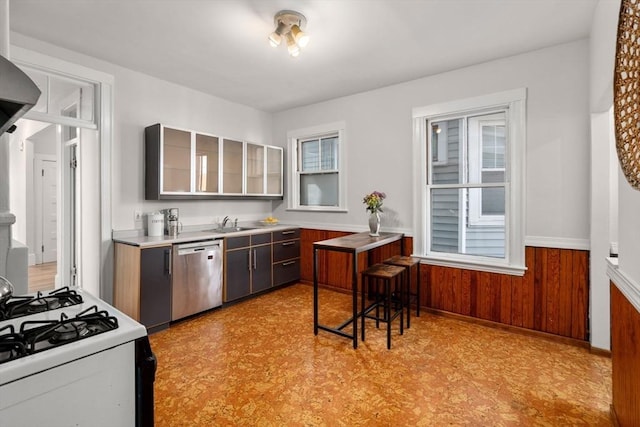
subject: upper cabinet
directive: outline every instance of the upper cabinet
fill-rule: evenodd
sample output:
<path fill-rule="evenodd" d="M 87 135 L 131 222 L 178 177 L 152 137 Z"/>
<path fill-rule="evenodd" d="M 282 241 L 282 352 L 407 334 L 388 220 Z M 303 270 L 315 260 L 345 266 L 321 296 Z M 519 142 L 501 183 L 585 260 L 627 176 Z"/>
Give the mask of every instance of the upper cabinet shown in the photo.
<path fill-rule="evenodd" d="M 167 127 L 160 124 L 156 124 L 145 128 L 145 196 L 147 200 L 176 199 L 257 198 L 270 199 L 283 198 L 283 151 L 281 147 L 268 146 L 186 130 Z"/>
<path fill-rule="evenodd" d="M 225 139 L 223 142 L 223 152 L 222 156 L 223 162 L 223 193 L 228 194 L 237 194 L 241 195 L 243 192 L 243 150 L 244 144 L 243 142 L 230 139 Z"/>

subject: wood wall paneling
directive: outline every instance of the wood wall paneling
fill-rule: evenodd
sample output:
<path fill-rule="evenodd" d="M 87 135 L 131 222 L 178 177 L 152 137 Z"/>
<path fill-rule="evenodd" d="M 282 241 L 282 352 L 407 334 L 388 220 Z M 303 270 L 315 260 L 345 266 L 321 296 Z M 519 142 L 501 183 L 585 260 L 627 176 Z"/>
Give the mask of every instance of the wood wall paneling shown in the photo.
<path fill-rule="evenodd" d="M 523 284 L 522 293 L 521 311 L 522 317 L 522 327 L 530 329 L 534 329 L 535 319 L 535 281 L 533 272 L 533 268 L 535 257 L 535 248 L 531 247 L 525 248 L 526 265 L 528 270 L 521 279 Z"/>
<path fill-rule="evenodd" d="M 589 338 L 588 318 L 589 252 L 581 250 L 527 247 L 525 251 L 527 270 L 523 276 L 517 276 L 421 264 L 419 271 L 421 278 L 421 306 L 499 323 L 553 334 L 587 342 Z M 342 290 L 351 290 L 351 257 L 347 254 L 319 251 L 319 283 Z M 346 235 L 351 233 L 331 231 L 303 229 L 301 235 L 301 280 L 313 283 L 313 242 Z M 406 237 L 403 241 L 361 254 L 358 260 L 358 270 L 362 271 L 372 263 L 379 262 L 403 250 L 404 255 L 412 253 L 412 237 Z"/>
<path fill-rule="evenodd" d="M 322 230 L 306 229 L 302 229 L 300 234 L 301 256 L 301 280 L 313 283 L 313 243 L 317 241 L 326 240 L 326 231 Z M 319 281 L 322 283 L 326 283 L 326 270 L 325 266 L 326 262 L 326 254 L 322 251 L 318 251 L 318 261 Z"/>
<path fill-rule="evenodd" d="M 588 280 L 589 276 L 589 252 L 585 251 L 573 251 L 573 267 L 572 278 L 573 284 L 571 301 L 572 307 L 571 330 L 571 336 L 577 337 L 584 336 L 587 341 L 590 335 L 588 311 L 589 309 L 589 284 Z"/>
<path fill-rule="evenodd" d="M 611 308 L 611 339 L 612 375 L 612 404 L 615 416 L 620 426 L 640 426 L 640 314 L 612 282 L 610 286 Z"/>
<path fill-rule="evenodd" d="M 588 341 L 588 251 L 578 250 L 527 247 L 526 252 L 526 264 L 528 269 L 523 277 L 422 264 L 423 285 L 425 290 L 422 302 L 426 307 L 499 323 L 553 334 L 583 341 Z"/>

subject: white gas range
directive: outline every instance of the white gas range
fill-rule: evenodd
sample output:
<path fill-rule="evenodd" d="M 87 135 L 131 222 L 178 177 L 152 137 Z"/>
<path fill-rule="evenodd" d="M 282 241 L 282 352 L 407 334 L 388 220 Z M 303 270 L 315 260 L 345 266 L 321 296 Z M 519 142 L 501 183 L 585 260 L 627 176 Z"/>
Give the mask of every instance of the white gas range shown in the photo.
<path fill-rule="evenodd" d="M 150 347 L 145 327 L 99 299 L 80 289 L 61 288 L 50 292 L 13 297 L 0 305 L 0 424 L 15 426 L 153 426 L 153 384 L 155 377 L 156 361 Z"/>

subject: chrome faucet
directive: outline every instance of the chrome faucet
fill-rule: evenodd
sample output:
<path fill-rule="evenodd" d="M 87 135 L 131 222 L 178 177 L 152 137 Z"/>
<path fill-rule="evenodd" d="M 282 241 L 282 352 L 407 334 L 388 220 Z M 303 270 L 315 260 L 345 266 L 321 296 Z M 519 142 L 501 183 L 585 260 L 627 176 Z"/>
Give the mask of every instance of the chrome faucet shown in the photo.
<path fill-rule="evenodd" d="M 222 222 L 222 228 L 225 228 L 227 223 L 230 219 L 228 216 L 225 216 Z"/>

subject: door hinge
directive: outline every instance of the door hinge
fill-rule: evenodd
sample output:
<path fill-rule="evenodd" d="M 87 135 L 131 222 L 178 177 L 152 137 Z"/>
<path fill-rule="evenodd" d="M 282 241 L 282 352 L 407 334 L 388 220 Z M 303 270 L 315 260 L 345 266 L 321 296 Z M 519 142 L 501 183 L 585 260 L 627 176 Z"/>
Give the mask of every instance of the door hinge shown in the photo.
<path fill-rule="evenodd" d="M 41 250 L 43 253 L 45 250 L 45 249 L 44 245 L 42 245 Z"/>
<path fill-rule="evenodd" d="M 41 170 L 42 174 L 42 177 L 46 176 L 45 175 L 45 170 L 43 169 Z"/>
<path fill-rule="evenodd" d="M 76 169 L 77 167 L 77 158 L 75 156 L 71 159 L 70 163 L 70 167 L 73 169 Z"/>

